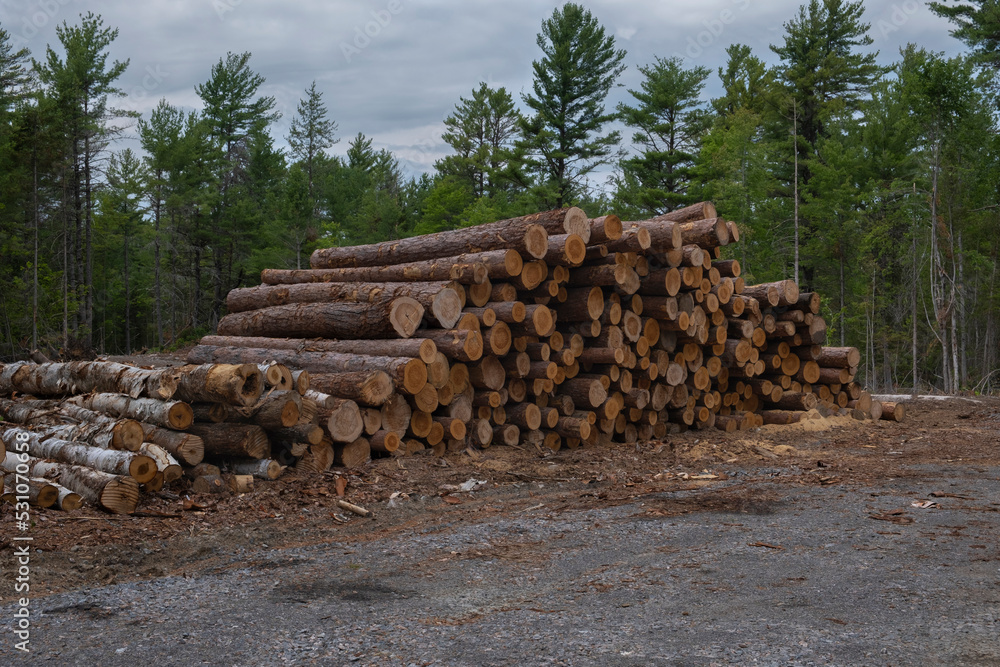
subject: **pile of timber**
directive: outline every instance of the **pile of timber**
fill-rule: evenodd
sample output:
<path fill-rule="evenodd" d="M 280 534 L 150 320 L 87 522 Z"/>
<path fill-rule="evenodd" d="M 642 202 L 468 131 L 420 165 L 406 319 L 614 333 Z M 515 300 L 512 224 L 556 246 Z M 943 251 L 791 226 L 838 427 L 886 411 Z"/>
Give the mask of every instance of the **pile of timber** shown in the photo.
<path fill-rule="evenodd" d="M 790 424 L 817 408 L 829 414 L 847 409 L 858 419 L 890 415 L 853 381 L 861 357 L 855 348 L 824 347 L 826 332 L 818 293 L 801 294 L 793 281 L 745 286 L 739 261 L 721 259 L 721 247 L 739 240 L 737 225 L 720 218 L 708 202 L 646 220 L 625 223 L 613 214 L 590 220 L 578 207 L 549 211 L 468 228 L 362 246 L 325 248 L 313 252 L 310 269 L 262 271 L 262 285 L 232 290 L 216 335 L 207 336 L 187 356 L 190 364 L 275 362 L 310 372 L 313 385 L 333 407 L 349 400 L 361 406 L 363 431 L 350 443 L 334 438 L 336 459 L 345 466 L 376 454 L 442 453 L 502 444 L 551 448 L 656 439 L 689 428 L 745 429 L 766 424 Z M 325 420 L 325 434 L 347 426 Z"/>
<path fill-rule="evenodd" d="M 323 447 L 324 432 L 319 426 L 320 406 L 309 397 L 309 374 L 276 364 L 209 364 L 150 369 L 103 361 L 46 363 L 19 362 L 0 366 L 0 472 L 4 485 L 4 499 L 12 502 L 26 494 L 34 506 L 73 510 L 84 501 L 114 513 L 134 513 L 142 493 L 158 492 L 166 486 L 192 492 L 249 491 L 255 478 L 275 479 L 288 462 L 313 460 L 327 454 L 316 466 L 324 469 L 332 464 L 332 446 Z M 300 442 L 315 443 L 315 450 L 299 451 L 293 457 L 290 450 Z"/>

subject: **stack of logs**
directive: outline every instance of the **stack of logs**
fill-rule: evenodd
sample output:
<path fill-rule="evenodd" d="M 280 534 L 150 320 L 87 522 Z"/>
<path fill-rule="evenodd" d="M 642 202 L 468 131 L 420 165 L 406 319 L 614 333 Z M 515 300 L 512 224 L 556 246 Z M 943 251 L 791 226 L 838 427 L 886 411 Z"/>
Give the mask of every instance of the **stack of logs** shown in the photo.
<path fill-rule="evenodd" d="M 23 361 L 0 367 L 0 469 L 7 501 L 27 495 L 33 505 L 72 510 L 84 500 L 115 513 L 133 513 L 142 492 L 156 492 L 171 482 L 195 492 L 248 491 L 254 478 L 275 479 L 284 466 L 295 461 L 306 470 L 326 470 L 333 462 L 332 446 L 319 422 L 326 396 L 309 391 L 309 372 L 294 372 L 278 364 L 210 364 L 150 369 L 98 361 L 37 364 Z M 332 429 L 342 439 L 354 441 L 361 431 L 345 433 Z"/>
<path fill-rule="evenodd" d="M 590 220 L 578 207 L 551 211 L 478 226 L 370 245 L 316 250 L 306 270 L 264 270 L 260 286 L 232 290 L 216 335 L 206 337 L 187 356 L 190 364 L 278 362 L 310 373 L 314 387 L 326 394 L 323 424 L 358 436 L 349 442 L 334 437 L 336 459 L 343 464 L 366 460 L 371 452 L 409 454 L 430 448 L 436 454 L 499 443 L 552 449 L 660 438 L 690 427 L 730 431 L 768 424 L 790 424 L 817 407 L 828 414 L 844 409 L 858 418 L 892 418 L 895 406 L 879 405 L 853 381 L 861 356 L 855 348 L 822 347 L 826 334 L 818 293 L 801 293 L 793 281 L 746 286 L 737 260 L 721 260 L 720 248 L 739 239 L 738 229 L 706 202 L 648 220 L 622 223 L 614 214 Z"/>

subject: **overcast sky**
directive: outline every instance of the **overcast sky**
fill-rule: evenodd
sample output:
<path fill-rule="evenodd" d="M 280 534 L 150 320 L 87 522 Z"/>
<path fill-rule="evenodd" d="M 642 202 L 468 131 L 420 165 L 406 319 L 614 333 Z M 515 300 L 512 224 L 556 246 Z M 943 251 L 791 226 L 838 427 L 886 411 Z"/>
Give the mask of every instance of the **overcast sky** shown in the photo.
<path fill-rule="evenodd" d="M 332 151 L 343 154 L 350 138 L 361 132 L 397 155 L 410 175 L 432 169 L 434 161 L 449 152 L 440 138 L 445 116 L 482 81 L 507 88 L 516 96 L 531 89 L 531 62 L 541 54 L 535 42 L 542 21 L 561 3 L 529 0 L 340 0 L 280 2 L 272 0 L 0 0 L 0 24 L 11 33 L 17 46 L 27 45 L 35 58 L 42 59 L 49 44 L 62 56 L 55 26 L 78 23 L 80 13 L 100 13 L 106 25 L 121 30 L 111 50 L 112 58 L 131 61 L 119 84 L 130 94 L 123 106 L 146 113 L 162 98 L 190 110 L 201 106 L 193 87 L 207 80 L 212 66 L 229 51 L 254 53 L 249 65 L 267 79 L 261 93 L 274 96 L 283 117 L 271 133 L 282 147 L 290 118 L 310 81 L 315 80 L 343 140 Z M 657 57 L 681 56 L 689 67 L 700 65 L 716 70 L 725 61 L 725 46 L 738 42 L 749 44 L 756 55 L 772 63 L 777 61 L 768 46 L 781 43 L 785 24 L 797 11 L 800 0 L 635 0 L 631 1 L 591 0 L 584 3 L 627 53 L 627 69 L 608 104 L 629 98 L 626 88 L 636 88 L 642 75 L 636 69 Z M 949 25 L 915 0 L 874 0 L 864 2 L 873 45 L 883 63 L 895 61 L 900 47 L 910 42 L 955 56 L 963 46 L 949 35 Z M 718 94 L 717 76 L 711 76 L 707 94 Z"/>

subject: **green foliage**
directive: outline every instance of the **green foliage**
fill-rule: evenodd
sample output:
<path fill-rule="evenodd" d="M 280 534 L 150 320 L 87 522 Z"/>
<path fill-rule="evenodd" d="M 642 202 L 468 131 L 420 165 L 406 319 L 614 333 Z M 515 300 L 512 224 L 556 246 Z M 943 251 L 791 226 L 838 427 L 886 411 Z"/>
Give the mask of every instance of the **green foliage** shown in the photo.
<path fill-rule="evenodd" d="M 946 0 L 942 2 L 932 2 L 928 3 L 932 11 L 939 15 L 947 18 L 957 26 L 950 34 L 966 43 L 971 48 L 974 61 L 995 69 L 1000 69 L 1000 5 L 994 0 Z"/>
<path fill-rule="evenodd" d="M 456 152 L 437 162 L 435 166 L 440 174 L 460 179 L 470 187 L 474 197 L 495 196 L 511 186 L 504 176 L 512 160 L 516 161 L 518 157 L 515 147 L 515 140 L 522 117 L 516 108 L 512 97 L 504 88 L 492 89 L 485 83 L 481 83 L 479 88 L 473 91 L 472 99 L 461 98 L 454 112 L 444 120 L 447 131 L 441 136 Z"/>
<path fill-rule="evenodd" d="M 646 217 L 659 215 L 695 202 L 695 198 L 688 191 L 701 141 L 712 120 L 700 95 L 710 72 L 702 66 L 685 71 L 680 58 L 657 58 L 653 65 L 638 68 L 645 77 L 638 91 L 630 90 L 638 105 L 619 104 L 618 111 L 626 125 L 634 129 L 633 141 L 639 154 L 621 162 L 624 187 L 619 187 L 618 198 L 622 207 Z"/>
<path fill-rule="evenodd" d="M 575 3 L 566 3 L 545 20 L 536 41 L 544 57 L 532 63 L 534 78 L 531 94 L 521 97 L 533 114 L 520 123 L 523 139 L 521 146 L 526 156 L 522 165 L 516 165 L 512 173 L 522 184 L 529 185 L 540 208 L 558 208 L 572 203 L 583 194 L 585 177 L 601 164 L 606 164 L 614 154 L 620 137 L 617 131 L 601 136 L 602 127 L 616 116 L 605 111 L 604 102 L 619 75 L 624 71 L 625 50 L 615 50 L 615 39 L 607 33 L 590 11 Z"/>

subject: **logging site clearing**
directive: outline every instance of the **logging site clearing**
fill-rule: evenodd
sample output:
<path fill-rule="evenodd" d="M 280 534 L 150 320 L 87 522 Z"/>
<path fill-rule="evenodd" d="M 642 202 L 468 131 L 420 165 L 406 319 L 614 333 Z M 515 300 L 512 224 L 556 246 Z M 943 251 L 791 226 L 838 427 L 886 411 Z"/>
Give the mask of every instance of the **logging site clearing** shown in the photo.
<path fill-rule="evenodd" d="M 525 664 L 533 654 L 557 656 L 534 664 L 734 664 L 759 658 L 762 664 L 831 660 L 837 664 L 919 664 L 919 657 L 938 656 L 943 664 L 994 664 L 999 548 L 995 539 L 1000 522 L 1000 401 L 991 398 L 919 401 L 904 423 L 833 417 L 738 432 L 686 432 L 658 442 L 548 452 L 497 446 L 479 453 L 377 459 L 355 470 L 316 476 L 289 471 L 279 479 L 259 484 L 251 495 L 150 496 L 136 515 L 114 515 L 86 506 L 74 513 L 39 512 L 33 529 L 32 592 L 37 613 L 33 651 L 73 664 L 133 664 L 137 651 L 155 650 L 169 664 L 222 661 L 233 664 L 398 664 Z M 584 549 L 571 531 L 623 531 L 628 546 L 616 544 L 622 536 L 602 535 L 587 553 L 589 568 L 551 567 L 552 559 Z M 534 638 L 516 641 L 501 659 L 473 639 L 482 633 L 526 623 Z M 274 593 L 253 602 L 257 640 L 251 640 L 236 608 L 259 585 Z M 574 614 L 580 627 L 608 635 L 596 643 L 561 628 Z M 655 619 L 665 632 L 631 637 L 624 628 Z M 339 492 L 373 514 L 364 519 L 338 507 Z M 392 613 L 391 627 L 413 621 L 417 630 L 372 633 Z M 655 602 L 653 590 L 665 598 L 645 621 L 632 617 Z M 4 514 L 5 549 L 15 533 L 10 512 Z M 201 623 L 185 620 L 207 608 L 218 617 Z M 645 565 L 627 562 L 647 552 L 654 554 Z M 943 603 L 949 605 L 951 620 L 942 624 Z M 697 526 L 698 544 L 683 527 Z M 620 625 L 605 629 L 602 613 Z M 816 564 L 818 554 L 829 554 L 830 563 Z M 735 542 L 712 536 L 736 533 Z"/>

